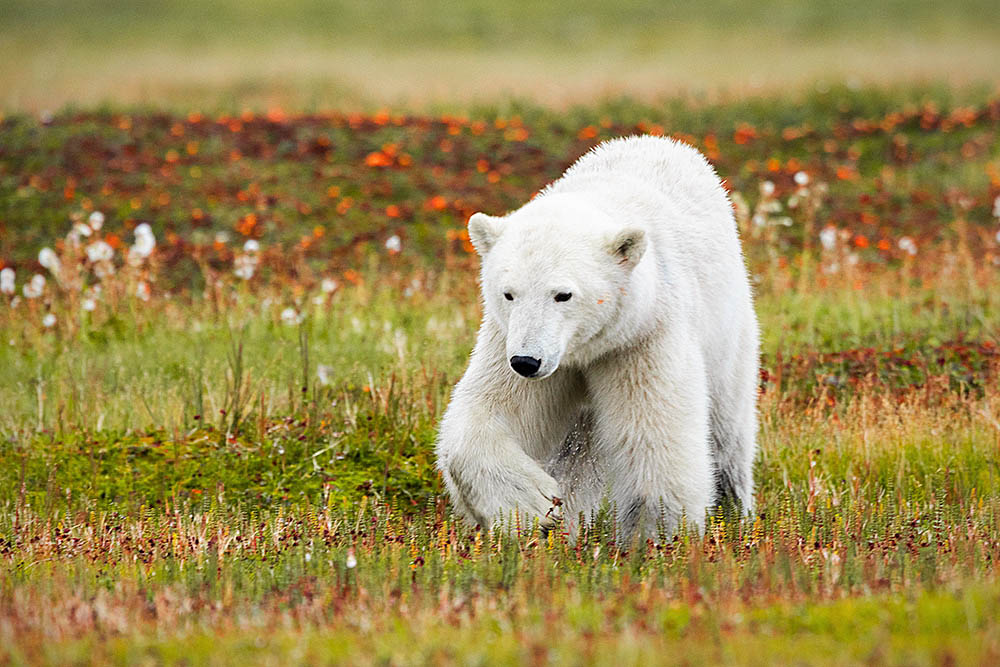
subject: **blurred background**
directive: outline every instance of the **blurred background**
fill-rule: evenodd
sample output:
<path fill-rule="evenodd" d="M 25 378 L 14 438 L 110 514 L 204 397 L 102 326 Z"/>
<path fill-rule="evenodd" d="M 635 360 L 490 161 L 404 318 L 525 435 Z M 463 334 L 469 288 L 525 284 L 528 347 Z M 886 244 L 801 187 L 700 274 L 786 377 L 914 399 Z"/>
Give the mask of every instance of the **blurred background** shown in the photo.
<path fill-rule="evenodd" d="M 644 100 L 679 94 L 712 98 L 776 92 L 807 86 L 934 82 L 995 84 L 1000 78 L 1000 3 L 995 0 L 800 1 L 796 0 L 723 1 L 561 0 L 552 1 L 436 0 L 389 2 L 378 0 L 161 0 L 0 0 L 0 109 L 53 110 L 68 104 L 121 103 L 179 107 L 368 108 L 387 105 L 415 108 L 447 108 L 516 97 L 553 105 L 583 103 L 624 93 Z"/>

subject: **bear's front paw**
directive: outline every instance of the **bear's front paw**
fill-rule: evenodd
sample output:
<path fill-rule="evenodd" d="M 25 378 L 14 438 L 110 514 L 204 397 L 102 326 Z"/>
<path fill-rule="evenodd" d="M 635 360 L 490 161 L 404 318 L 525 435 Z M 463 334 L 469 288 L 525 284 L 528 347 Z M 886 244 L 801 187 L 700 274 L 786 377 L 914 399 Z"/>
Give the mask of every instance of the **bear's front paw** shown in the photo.
<path fill-rule="evenodd" d="M 562 505 L 561 493 L 558 483 L 554 478 L 540 470 L 533 476 L 532 483 L 535 493 L 529 492 L 527 496 L 518 502 L 519 509 L 526 520 L 531 522 L 537 517 L 540 526 L 547 531 L 557 526 L 562 521 Z"/>

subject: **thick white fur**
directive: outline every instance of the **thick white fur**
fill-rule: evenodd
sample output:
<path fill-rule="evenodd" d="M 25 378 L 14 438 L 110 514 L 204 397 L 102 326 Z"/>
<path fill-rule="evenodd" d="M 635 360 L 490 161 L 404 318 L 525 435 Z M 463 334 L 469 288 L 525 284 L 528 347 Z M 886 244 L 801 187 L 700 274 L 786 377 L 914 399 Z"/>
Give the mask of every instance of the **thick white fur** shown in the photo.
<path fill-rule="evenodd" d="M 441 423 L 437 449 L 438 463 L 456 510 L 470 520 L 488 526 L 519 512 L 524 522 L 538 518 L 544 526 L 553 526 L 561 509 L 572 535 L 578 516 L 592 517 L 606 497 L 616 512 L 623 533 L 655 537 L 657 527 L 675 533 L 685 516 L 689 526 L 700 527 L 716 503 L 729 499 L 751 513 L 754 505 L 752 466 L 755 457 L 758 331 L 749 285 L 730 204 L 712 167 L 697 150 L 666 138 L 634 137 L 605 142 L 583 157 L 528 204 L 502 218 L 476 214 L 470 220 L 470 236 L 482 258 L 483 320 L 467 371 L 456 387 Z M 513 371 L 508 360 L 517 354 L 542 360 L 537 378 L 525 379 Z M 572 293 L 569 301 L 555 302 L 557 293 Z"/>

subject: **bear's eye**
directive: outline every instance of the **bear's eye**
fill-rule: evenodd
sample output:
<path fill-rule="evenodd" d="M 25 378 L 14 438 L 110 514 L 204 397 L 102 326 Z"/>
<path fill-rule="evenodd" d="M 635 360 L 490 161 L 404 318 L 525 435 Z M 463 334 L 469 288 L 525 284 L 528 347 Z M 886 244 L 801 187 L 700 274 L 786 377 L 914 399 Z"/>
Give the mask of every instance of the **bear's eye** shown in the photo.
<path fill-rule="evenodd" d="M 572 293 L 557 293 L 554 298 L 556 302 L 563 302 L 568 301 L 572 297 Z"/>
<path fill-rule="evenodd" d="M 512 301 L 513 299 L 512 293 L 506 292 L 504 294 L 505 299 L 509 301 Z"/>

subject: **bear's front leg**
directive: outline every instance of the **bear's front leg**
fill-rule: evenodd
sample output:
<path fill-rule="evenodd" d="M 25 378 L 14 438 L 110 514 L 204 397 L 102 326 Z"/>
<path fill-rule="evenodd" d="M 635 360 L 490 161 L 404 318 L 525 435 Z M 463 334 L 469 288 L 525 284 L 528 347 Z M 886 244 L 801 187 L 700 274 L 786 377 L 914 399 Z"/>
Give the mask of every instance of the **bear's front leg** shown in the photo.
<path fill-rule="evenodd" d="M 521 525 L 528 528 L 536 518 L 544 529 L 553 528 L 562 515 L 558 505 L 561 492 L 558 483 L 524 452 L 518 444 L 485 423 L 475 432 L 467 432 L 460 443 L 455 441 L 448 454 L 439 454 L 439 466 L 454 506 L 465 518 L 486 527 L 509 523 L 516 515 Z M 448 447 L 447 434 L 443 433 L 440 448 Z"/>
<path fill-rule="evenodd" d="M 668 536 L 681 527 L 682 521 L 700 530 L 714 499 L 714 473 L 710 447 L 709 422 L 709 400 L 703 362 L 697 349 L 664 335 L 600 360 L 587 377 L 594 413 L 594 451 L 609 477 L 611 501 L 616 512 L 621 533 L 626 540 L 636 536 L 657 538 L 657 528 L 662 526 Z"/>
<path fill-rule="evenodd" d="M 544 470 L 540 461 L 547 461 L 562 441 L 577 411 L 582 391 L 581 378 L 568 371 L 560 371 L 545 379 L 529 380 L 515 376 L 505 358 L 501 337 L 488 323 L 484 323 L 468 369 L 455 388 L 449 405 L 441 421 L 436 449 L 437 462 L 455 509 L 466 518 L 485 527 L 491 527 L 518 515 L 522 526 L 529 526 L 536 518 L 545 529 L 554 526 L 559 520 L 561 491 L 556 480 Z"/>

